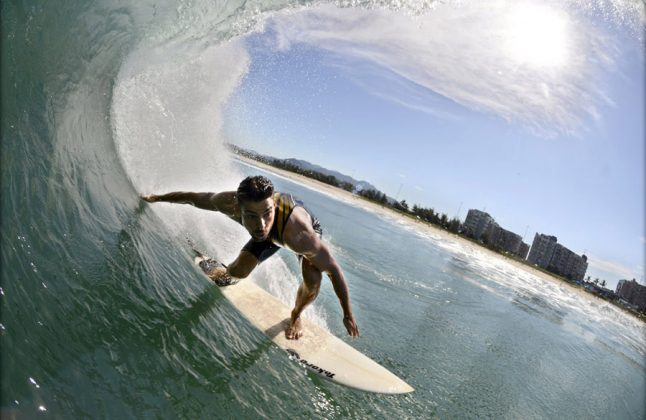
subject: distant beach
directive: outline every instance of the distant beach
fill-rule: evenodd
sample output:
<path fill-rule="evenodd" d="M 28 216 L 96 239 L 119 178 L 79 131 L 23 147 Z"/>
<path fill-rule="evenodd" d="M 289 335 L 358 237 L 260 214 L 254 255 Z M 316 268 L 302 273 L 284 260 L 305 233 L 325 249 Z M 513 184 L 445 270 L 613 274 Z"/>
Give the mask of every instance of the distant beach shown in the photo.
<path fill-rule="evenodd" d="M 239 155 L 234 155 L 234 158 L 242 162 L 279 175 L 345 201 L 385 216 L 393 218 L 397 218 L 406 223 L 412 224 L 432 235 L 440 236 L 444 240 L 453 242 L 470 251 L 476 250 L 484 253 L 493 258 L 503 260 L 515 267 L 545 280 L 554 282 L 567 287 L 582 297 L 610 303 L 569 283 L 558 277 L 554 276 L 491 250 L 452 233 L 446 231 L 429 223 L 415 220 L 412 216 L 407 216 L 390 208 L 383 206 L 340 188 L 288 171 Z"/>

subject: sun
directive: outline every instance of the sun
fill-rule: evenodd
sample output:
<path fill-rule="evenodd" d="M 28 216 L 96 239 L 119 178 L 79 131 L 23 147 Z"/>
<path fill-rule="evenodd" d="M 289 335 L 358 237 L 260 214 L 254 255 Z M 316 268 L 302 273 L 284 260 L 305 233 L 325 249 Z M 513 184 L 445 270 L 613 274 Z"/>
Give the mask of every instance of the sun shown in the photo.
<path fill-rule="evenodd" d="M 568 20 L 566 15 L 545 5 L 522 3 L 511 9 L 509 14 L 507 40 L 507 50 L 512 59 L 520 63 L 535 67 L 558 68 L 566 64 L 568 56 Z"/>

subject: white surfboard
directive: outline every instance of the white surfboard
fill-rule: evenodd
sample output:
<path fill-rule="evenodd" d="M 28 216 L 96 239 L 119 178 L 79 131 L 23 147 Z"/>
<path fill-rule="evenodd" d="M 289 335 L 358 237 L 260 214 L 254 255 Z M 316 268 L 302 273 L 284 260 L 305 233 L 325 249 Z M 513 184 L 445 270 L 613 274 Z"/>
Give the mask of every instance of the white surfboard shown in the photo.
<path fill-rule="evenodd" d="M 407 393 L 414 391 L 412 387 L 382 366 L 322 328 L 307 320 L 302 318 L 303 336 L 297 340 L 289 340 L 285 338 L 284 332 L 290 320 L 291 309 L 276 298 L 250 281 L 244 280 L 236 284 L 220 287 L 223 294 L 232 304 L 250 323 L 263 332 L 277 345 L 288 352 L 289 356 L 310 371 L 324 378 L 342 385 L 364 391 L 389 394 Z M 209 259 L 206 255 L 194 258 L 196 263 Z"/>

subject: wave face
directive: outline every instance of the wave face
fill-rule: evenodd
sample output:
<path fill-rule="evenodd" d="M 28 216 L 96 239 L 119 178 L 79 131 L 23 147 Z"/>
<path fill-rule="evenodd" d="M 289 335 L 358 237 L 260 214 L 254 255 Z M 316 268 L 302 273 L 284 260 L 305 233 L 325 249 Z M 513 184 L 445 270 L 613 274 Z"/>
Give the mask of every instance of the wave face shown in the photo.
<path fill-rule="evenodd" d="M 417 335 L 399 334 L 390 319 L 366 310 L 373 304 L 356 290 L 358 306 L 366 317 L 382 321 L 370 325 L 376 332 L 382 323 L 393 340 L 412 340 L 410 345 L 383 345 L 369 337 L 356 345 L 390 368 L 415 380 L 418 393 L 401 399 L 383 399 L 342 390 L 305 374 L 257 332 L 250 328 L 193 266 L 185 238 L 221 260 L 231 260 L 246 240 L 245 230 L 222 217 L 182 206 L 142 205 L 137 195 L 172 190 L 232 190 L 249 169 L 234 163 L 224 147 L 224 107 L 243 83 L 252 61 L 244 37 L 276 24 L 285 42 L 320 42 L 326 48 L 350 48 L 327 32 L 326 39 L 314 39 L 315 32 L 288 26 L 290 15 L 305 14 L 306 25 L 339 23 L 346 29 L 362 19 L 431 19 L 437 5 L 432 2 L 354 2 L 346 8 L 297 2 L 121 1 L 39 3 L 2 2 L 2 233 L 1 300 L 2 416 L 28 417 L 45 411 L 56 417 L 202 417 L 206 416 L 275 417 L 410 417 L 478 415 L 477 405 L 460 397 L 474 389 L 485 398 L 485 413 L 517 417 L 559 414 L 531 400 L 533 390 L 502 402 L 489 389 L 488 376 L 457 368 L 449 363 L 452 338 L 448 337 L 435 366 L 422 369 L 419 377 L 405 359 L 430 363 L 422 357 L 435 339 L 421 323 Z M 298 281 L 296 264 L 286 256 L 264 265 L 255 279 L 286 302 L 292 301 Z M 343 234 L 334 230 L 335 201 L 312 197 L 327 211 L 332 245 L 357 279 L 371 273 L 352 263 L 362 257 L 363 244 L 344 248 Z M 611 355 L 613 368 L 636 367 L 630 385 L 643 381 L 643 342 L 625 351 L 592 351 L 591 355 Z M 611 21 L 631 23 L 636 9 L 640 21 L 644 11 L 631 3 L 618 2 L 570 2 L 584 13 L 588 7 L 604 8 Z M 460 309 L 453 306 L 439 318 L 428 312 L 455 292 L 428 284 L 432 279 L 419 279 L 423 284 L 403 282 L 407 290 L 418 287 L 431 301 L 419 311 L 434 322 Z M 309 315 L 336 332 L 336 303 L 329 289 Z M 630 419 L 645 415 L 634 390 L 611 405 Z M 397 65 L 396 55 L 380 56 L 374 51 L 365 57 L 415 80 L 421 76 Z M 533 303 L 534 289 L 514 301 L 529 317 L 534 312 L 561 313 Z M 395 293 L 396 260 L 386 272 L 374 273 L 377 286 Z M 426 240 L 439 264 L 455 251 Z M 439 90 L 456 82 L 433 78 L 417 80 Z M 487 107 L 465 94 L 467 87 L 454 95 L 456 102 Z M 565 329 L 587 337 L 586 329 L 570 318 Z M 511 347 L 494 341 L 487 346 L 504 355 Z M 353 212 L 357 229 L 373 216 Z M 576 118 L 550 122 L 569 128 Z M 463 269 L 458 267 L 451 279 L 467 278 Z M 409 293 L 392 300 L 405 307 Z M 460 323 L 452 322 L 449 330 L 460 336 Z M 577 408 L 566 412 L 575 415 L 595 414 Z M 609 395 L 624 390 L 613 381 Z M 409 46 L 421 40 L 406 32 Z M 588 371 L 579 377 L 589 381 L 595 377 Z M 498 359 L 500 369 L 515 369 Z M 573 396 L 574 389 L 563 389 L 562 395 Z M 513 116 L 520 111 L 513 108 L 503 110 Z M 298 188 L 284 181 L 277 182 L 286 188 Z M 549 112 L 536 103 L 536 113 Z M 492 271 L 486 264 L 475 270 Z M 516 287 L 511 280 L 503 289 Z"/>

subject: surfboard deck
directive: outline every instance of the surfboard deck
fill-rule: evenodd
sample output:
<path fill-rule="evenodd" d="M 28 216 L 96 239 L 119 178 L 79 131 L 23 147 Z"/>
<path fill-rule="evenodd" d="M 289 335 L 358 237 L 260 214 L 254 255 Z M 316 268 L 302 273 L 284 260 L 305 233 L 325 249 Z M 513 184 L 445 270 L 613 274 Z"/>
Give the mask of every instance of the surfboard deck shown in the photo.
<path fill-rule="evenodd" d="M 261 331 L 277 345 L 288 353 L 290 358 L 314 373 L 323 378 L 342 385 L 363 391 L 388 394 L 408 393 L 414 391 L 412 387 L 382 366 L 321 327 L 306 319 L 302 319 L 303 336 L 296 340 L 289 340 L 285 338 L 284 332 L 290 321 L 291 309 L 279 300 L 247 279 L 234 284 L 220 287 L 221 292 L 231 303 L 250 323 Z M 202 255 L 195 258 L 195 263 L 210 260 L 208 256 Z"/>

